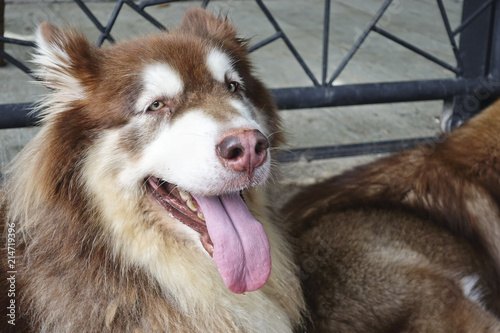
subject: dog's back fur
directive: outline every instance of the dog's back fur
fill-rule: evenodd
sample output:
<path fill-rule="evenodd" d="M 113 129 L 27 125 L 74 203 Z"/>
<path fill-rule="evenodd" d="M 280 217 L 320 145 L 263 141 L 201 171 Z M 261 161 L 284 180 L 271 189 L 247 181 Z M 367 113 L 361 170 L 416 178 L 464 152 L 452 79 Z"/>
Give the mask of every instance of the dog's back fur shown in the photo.
<path fill-rule="evenodd" d="M 295 229 L 306 297 L 312 313 L 312 331 L 320 332 L 500 332 L 500 292 L 500 102 L 497 102 L 454 132 L 431 144 L 381 159 L 305 189 L 285 206 L 284 211 Z"/>

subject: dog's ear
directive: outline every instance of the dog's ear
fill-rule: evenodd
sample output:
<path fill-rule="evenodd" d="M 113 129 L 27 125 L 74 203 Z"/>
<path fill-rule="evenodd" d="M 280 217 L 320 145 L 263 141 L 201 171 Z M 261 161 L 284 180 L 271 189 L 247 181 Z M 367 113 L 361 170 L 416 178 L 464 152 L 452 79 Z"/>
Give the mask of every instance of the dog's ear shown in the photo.
<path fill-rule="evenodd" d="M 229 43 L 233 44 L 233 46 L 246 47 L 246 40 L 238 37 L 235 27 L 231 24 L 227 18 L 223 17 L 217 17 L 213 14 L 201 8 L 194 7 L 187 10 L 178 29 L 205 38 L 211 39 L 224 44 Z"/>
<path fill-rule="evenodd" d="M 47 22 L 43 22 L 39 27 L 36 33 L 36 40 L 37 52 L 34 57 L 33 62 L 38 65 L 35 75 L 48 87 L 56 91 L 61 92 L 68 97 L 81 98 L 86 86 L 95 81 L 98 70 L 98 58 L 99 49 L 95 46 L 91 45 L 84 35 L 73 30 L 62 30 Z"/>

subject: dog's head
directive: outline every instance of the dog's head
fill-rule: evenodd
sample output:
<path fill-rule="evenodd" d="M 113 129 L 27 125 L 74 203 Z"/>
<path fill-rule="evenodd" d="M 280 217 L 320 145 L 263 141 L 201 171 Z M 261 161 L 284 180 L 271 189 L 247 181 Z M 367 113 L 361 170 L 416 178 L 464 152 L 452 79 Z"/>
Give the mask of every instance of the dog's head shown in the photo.
<path fill-rule="evenodd" d="M 188 10 L 178 30 L 119 43 L 100 49 L 92 45 L 79 33 L 59 29 L 49 24 L 42 24 L 37 34 L 38 54 L 34 60 L 40 65 L 39 76 L 53 92 L 46 101 L 42 132 L 51 147 L 49 159 L 57 162 L 57 173 L 42 178 L 54 184 L 53 191 L 74 192 L 79 187 L 84 189 L 86 200 L 92 202 L 113 237 L 116 250 L 133 258 L 134 262 L 144 263 L 153 243 L 188 243 L 194 240 L 212 256 L 225 283 L 234 293 L 258 289 L 264 284 L 270 273 L 269 245 L 262 226 L 251 215 L 245 204 L 242 192 L 265 183 L 271 172 L 271 149 L 280 143 L 281 138 L 275 105 L 263 85 L 253 76 L 245 41 L 237 37 L 235 30 L 226 20 L 218 18 L 200 9 Z M 155 251 L 168 251 L 155 245 Z"/>

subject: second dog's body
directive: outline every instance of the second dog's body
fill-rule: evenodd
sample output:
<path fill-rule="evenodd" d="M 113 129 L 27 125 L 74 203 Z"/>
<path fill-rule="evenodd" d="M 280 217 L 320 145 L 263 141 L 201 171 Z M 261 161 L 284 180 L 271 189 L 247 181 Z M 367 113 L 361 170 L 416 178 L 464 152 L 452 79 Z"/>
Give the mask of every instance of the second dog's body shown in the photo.
<path fill-rule="evenodd" d="M 500 262 L 500 103 L 496 103 L 440 142 L 391 156 L 358 168 L 306 189 L 290 201 L 284 209 L 294 227 L 299 246 L 299 263 L 302 267 L 304 292 L 312 315 L 311 330 L 317 332 L 412 332 L 455 333 L 500 332 L 500 284 L 499 280 Z"/>

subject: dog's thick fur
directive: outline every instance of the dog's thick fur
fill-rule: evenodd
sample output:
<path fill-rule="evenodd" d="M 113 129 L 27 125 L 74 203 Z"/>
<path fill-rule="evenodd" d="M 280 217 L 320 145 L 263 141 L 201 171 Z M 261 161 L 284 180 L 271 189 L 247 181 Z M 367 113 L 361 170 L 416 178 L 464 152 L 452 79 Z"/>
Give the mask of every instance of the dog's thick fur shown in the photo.
<path fill-rule="evenodd" d="M 101 49 L 94 47 L 81 34 L 70 29 L 63 30 L 46 23 L 37 32 L 38 55 L 34 59 L 39 67 L 38 75 L 51 92 L 42 105 L 43 118 L 40 132 L 20 153 L 5 176 L 4 196 L 1 202 L 1 219 L 5 226 L 4 241 L 12 230 L 16 230 L 15 261 L 16 327 L 7 324 L 8 317 L 2 316 L 2 331 L 45 332 L 290 332 L 300 325 L 304 307 L 297 271 L 284 233 L 267 206 L 271 206 L 264 183 L 274 166 L 270 156 L 282 140 L 277 111 L 270 95 L 252 73 L 245 41 L 237 37 L 235 30 L 228 22 L 199 9 L 188 10 L 178 30 L 123 42 Z M 240 294 L 233 293 L 226 287 L 198 233 L 175 219 L 147 191 L 148 174 L 157 177 L 171 177 L 187 184 L 184 188 L 197 195 L 218 195 L 230 191 L 241 191 L 248 208 L 263 226 L 269 239 L 272 267 L 269 279 L 261 289 Z M 225 126 L 222 131 L 261 130 L 270 141 L 266 160 L 243 176 L 216 158 L 215 146 L 217 138 L 208 135 L 207 125 Z M 2 277 L 2 314 L 12 298 L 7 299 L 6 277 Z M 160 141 L 173 135 L 173 128 L 181 128 L 191 136 L 180 136 L 169 142 Z M 161 110 L 145 108 L 158 97 L 164 102 Z M 2 272 L 12 270 L 5 266 L 9 254 L 2 252 Z M 196 147 L 196 142 L 215 144 L 209 149 Z M 160 96 L 148 95 L 147 89 L 161 92 Z M 240 85 L 227 84 L 228 76 Z M 177 156 L 167 156 L 172 149 Z M 206 155 L 205 161 L 195 159 Z"/>
<path fill-rule="evenodd" d="M 283 208 L 295 228 L 298 245 L 299 263 L 302 268 L 304 293 L 312 314 L 310 330 L 314 332 L 412 332 L 455 333 L 500 332 L 500 195 L 500 102 L 497 102 L 464 125 L 435 143 L 386 157 L 304 189 Z"/>

